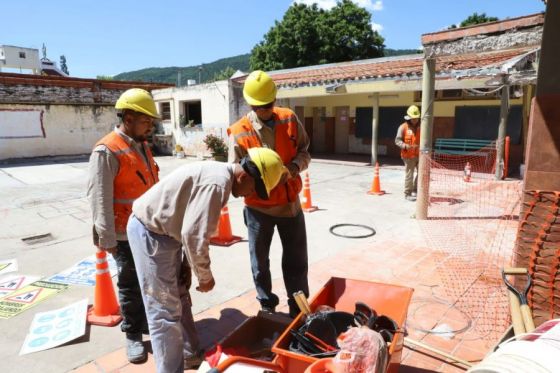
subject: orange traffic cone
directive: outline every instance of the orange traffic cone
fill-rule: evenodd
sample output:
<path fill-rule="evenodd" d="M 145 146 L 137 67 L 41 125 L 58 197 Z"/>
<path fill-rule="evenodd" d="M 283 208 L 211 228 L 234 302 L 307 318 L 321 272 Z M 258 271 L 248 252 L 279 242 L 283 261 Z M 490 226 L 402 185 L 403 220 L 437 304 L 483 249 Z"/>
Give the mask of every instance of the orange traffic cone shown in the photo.
<path fill-rule="evenodd" d="M 93 306 L 88 310 L 87 321 L 91 324 L 103 326 L 113 326 L 119 323 L 122 319 L 120 312 L 119 305 L 117 301 L 109 269 L 106 252 L 103 250 L 98 250 L 96 254 L 96 279 L 94 301 Z"/>
<path fill-rule="evenodd" d="M 381 190 L 380 184 L 379 171 L 379 166 L 378 162 L 376 162 L 374 170 L 374 177 L 371 188 L 367 193 L 371 195 L 381 195 L 385 194 L 385 191 Z"/>
<path fill-rule="evenodd" d="M 471 180 L 471 167 L 470 162 L 467 162 L 464 169 L 464 174 L 463 178 L 465 182 L 470 182 Z"/>
<path fill-rule="evenodd" d="M 217 231 L 217 235 L 211 238 L 210 243 L 215 245 L 222 246 L 229 246 L 242 240 L 242 238 L 238 236 L 234 236 L 232 233 L 231 225 L 230 223 L 228 207 L 226 206 L 222 208 L 219 222 Z"/>
<path fill-rule="evenodd" d="M 310 173 L 306 172 L 303 187 L 303 192 L 302 205 L 301 203 L 302 209 L 306 212 L 313 212 L 319 209 L 318 208 L 318 207 L 312 205 L 311 193 L 310 188 L 310 183 L 309 174 Z"/>

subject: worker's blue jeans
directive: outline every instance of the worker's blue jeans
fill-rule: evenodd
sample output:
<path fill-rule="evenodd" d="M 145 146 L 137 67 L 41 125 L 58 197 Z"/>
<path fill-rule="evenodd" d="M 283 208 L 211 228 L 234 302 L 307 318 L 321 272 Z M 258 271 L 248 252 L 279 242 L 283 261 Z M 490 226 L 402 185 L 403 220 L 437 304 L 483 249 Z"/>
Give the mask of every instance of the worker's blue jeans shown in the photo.
<path fill-rule="evenodd" d="M 276 226 L 282 243 L 282 269 L 284 282 L 288 298 L 288 302 L 291 317 L 297 315 L 299 309 L 293 297 L 293 293 L 302 290 L 307 297 L 309 296 L 307 242 L 304 216 L 302 211 L 294 217 L 273 217 L 245 206 L 244 213 L 245 223 L 248 229 L 250 255 L 253 278 L 257 292 L 257 298 L 262 306 L 273 308 L 279 304 L 278 296 L 272 292 L 272 288 L 269 255 L 271 243 Z"/>
<path fill-rule="evenodd" d="M 152 347 L 158 373 L 179 373 L 184 371 L 184 358 L 199 352 L 199 340 L 191 310 L 191 304 L 188 289 L 180 282 L 182 262 L 182 244 L 171 237 L 157 234 L 150 231 L 132 214 L 127 225 L 127 233 L 137 272 L 148 321 Z"/>

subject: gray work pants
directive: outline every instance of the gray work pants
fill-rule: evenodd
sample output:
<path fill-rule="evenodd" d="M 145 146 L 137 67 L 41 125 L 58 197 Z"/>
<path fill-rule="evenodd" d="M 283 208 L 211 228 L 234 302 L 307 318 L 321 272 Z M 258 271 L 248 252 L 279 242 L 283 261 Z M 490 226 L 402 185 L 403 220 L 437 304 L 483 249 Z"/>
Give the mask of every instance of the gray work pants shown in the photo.
<path fill-rule="evenodd" d="M 181 243 L 170 237 L 151 232 L 132 214 L 127 225 L 127 233 L 136 268 L 147 317 L 152 347 L 158 373 L 182 373 L 184 369 L 184 358 L 197 353 L 199 348 L 199 340 L 193 318 L 188 290 L 185 286 L 179 286 L 179 280 L 181 275 L 182 249 Z"/>
<path fill-rule="evenodd" d="M 405 185 L 404 192 L 405 196 L 411 195 L 412 192 L 417 193 L 418 166 L 419 158 L 402 158 L 405 165 Z M 415 173 L 416 170 L 416 175 Z"/>

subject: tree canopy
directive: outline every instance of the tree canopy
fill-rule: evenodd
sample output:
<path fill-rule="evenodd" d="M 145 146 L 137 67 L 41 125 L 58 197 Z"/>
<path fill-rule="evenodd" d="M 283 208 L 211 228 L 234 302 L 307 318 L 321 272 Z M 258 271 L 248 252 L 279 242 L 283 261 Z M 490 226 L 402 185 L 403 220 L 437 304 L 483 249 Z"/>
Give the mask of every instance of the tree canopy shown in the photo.
<path fill-rule="evenodd" d="M 449 29 L 451 29 L 459 27 L 464 27 L 479 24 L 498 21 L 499 19 L 496 17 L 487 16 L 486 13 L 483 13 L 479 14 L 475 12 L 460 23 L 459 26 L 455 25 L 456 24 L 450 26 Z"/>
<path fill-rule="evenodd" d="M 356 5 L 350 0 L 341 0 L 330 10 L 322 10 L 315 4 L 309 5 L 298 3 L 293 4 L 286 12 L 281 22 L 275 21 L 274 25 L 257 45 L 252 49 L 250 60 L 251 69 L 273 70 L 336 62 L 349 61 L 384 56 L 384 38 L 371 28 L 371 14 L 365 9 Z"/>
<path fill-rule="evenodd" d="M 60 68 L 65 74 L 69 75 L 69 71 L 67 65 L 67 61 L 65 55 L 61 55 L 60 58 Z M 46 52 L 45 53 L 46 55 Z"/>

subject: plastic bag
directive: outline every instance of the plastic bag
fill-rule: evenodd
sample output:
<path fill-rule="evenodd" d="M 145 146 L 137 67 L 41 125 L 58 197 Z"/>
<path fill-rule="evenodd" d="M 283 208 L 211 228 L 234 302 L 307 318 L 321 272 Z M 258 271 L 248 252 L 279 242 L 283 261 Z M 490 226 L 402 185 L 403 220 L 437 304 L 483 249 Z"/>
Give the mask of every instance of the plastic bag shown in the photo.
<path fill-rule="evenodd" d="M 338 373 L 381 373 L 385 372 L 388 360 L 387 346 L 381 334 L 366 327 L 352 327 L 347 331 L 340 335 L 337 342 L 341 349 L 336 355 L 333 360 L 333 372 Z"/>

